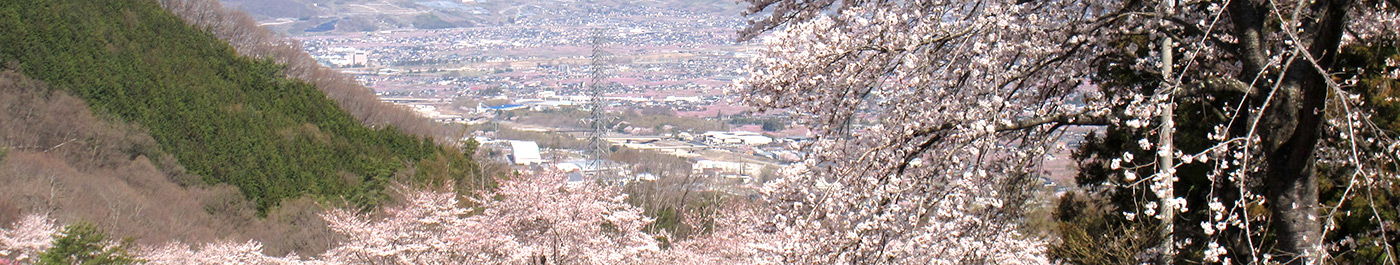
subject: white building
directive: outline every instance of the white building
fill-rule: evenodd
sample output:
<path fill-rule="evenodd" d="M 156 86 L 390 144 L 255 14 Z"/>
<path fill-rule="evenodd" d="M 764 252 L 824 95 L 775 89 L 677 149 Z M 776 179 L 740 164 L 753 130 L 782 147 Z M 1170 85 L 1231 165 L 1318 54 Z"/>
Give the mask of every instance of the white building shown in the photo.
<path fill-rule="evenodd" d="M 760 173 L 764 164 L 758 163 L 750 163 L 704 159 L 698 159 L 692 166 L 692 170 L 697 174 L 703 173 L 706 171 L 711 171 L 728 174 L 751 175 Z"/>
<path fill-rule="evenodd" d="M 543 99 L 551 99 L 558 98 L 558 96 L 556 92 L 552 91 L 541 91 L 537 93 L 537 97 Z"/>
<path fill-rule="evenodd" d="M 756 146 L 769 144 L 773 142 L 772 138 L 752 132 L 736 131 L 729 132 L 711 131 L 703 134 L 699 137 L 699 139 L 709 144 L 713 144 L 717 145 L 724 144 L 738 144 Z"/>
<path fill-rule="evenodd" d="M 337 54 L 333 57 L 328 59 L 329 63 L 335 66 L 342 67 L 365 66 L 369 66 L 370 60 L 369 62 L 370 52 L 359 50 L 354 48 L 346 47 L 335 47 L 328 49 L 332 52 Z"/>
<path fill-rule="evenodd" d="M 349 55 L 349 61 L 350 65 L 369 66 L 369 56 L 368 52 L 361 51 L 357 51 Z"/>
<path fill-rule="evenodd" d="M 510 141 L 512 150 L 511 159 L 515 164 L 523 165 L 541 163 L 546 162 L 541 158 L 540 150 L 536 142 L 532 141 Z"/>

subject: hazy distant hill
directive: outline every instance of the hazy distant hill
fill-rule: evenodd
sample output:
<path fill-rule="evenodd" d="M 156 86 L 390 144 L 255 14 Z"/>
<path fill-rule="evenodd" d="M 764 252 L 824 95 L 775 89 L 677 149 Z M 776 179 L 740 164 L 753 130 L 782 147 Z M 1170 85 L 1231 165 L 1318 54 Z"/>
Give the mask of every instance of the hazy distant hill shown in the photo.
<path fill-rule="evenodd" d="M 317 0 L 220 0 L 229 6 L 240 8 L 277 30 L 292 33 L 328 31 L 367 31 L 406 28 L 434 28 L 508 25 L 533 19 L 550 19 L 566 17 L 604 17 L 617 23 L 626 23 L 631 20 L 654 18 L 631 17 L 626 13 L 639 10 L 706 15 L 720 17 L 738 17 L 741 9 L 737 2 L 726 0 L 646 0 L 638 1 L 616 0 L 349 0 L 339 1 Z"/>
<path fill-rule="evenodd" d="M 227 7 L 234 8 L 238 8 L 262 18 L 312 18 L 319 15 L 319 11 L 314 2 L 309 0 L 222 0 L 221 2 Z"/>

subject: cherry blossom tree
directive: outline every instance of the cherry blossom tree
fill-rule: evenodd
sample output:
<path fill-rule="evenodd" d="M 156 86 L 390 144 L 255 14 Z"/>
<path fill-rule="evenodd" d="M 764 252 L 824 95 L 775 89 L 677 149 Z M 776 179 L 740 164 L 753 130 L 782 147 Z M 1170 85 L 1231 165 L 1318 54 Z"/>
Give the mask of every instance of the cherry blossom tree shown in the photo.
<path fill-rule="evenodd" d="M 765 31 L 774 31 L 763 39 L 766 48 L 753 65 L 752 78 L 744 82 L 749 103 L 761 109 L 787 109 L 812 128 L 819 139 L 805 147 L 811 153 L 806 162 L 767 190 L 769 200 L 779 208 L 778 221 L 805 236 L 793 242 L 791 258 L 818 263 L 905 263 L 922 261 L 1011 263 L 1022 256 L 1025 263 L 1041 263 L 1042 244 L 1036 239 L 1019 237 L 1014 222 L 1024 196 L 1022 188 L 1045 153 L 1055 127 L 1074 124 L 1106 124 L 1110 113 L 1105 103 L 1071 104 L 1072 95 L 1097 96 L 1080 85 L 1090 73 L 1089 61 L 1074 58 L 1082 53 L 1093 54 L 1103 31 L 1115 30 L 1115 24 L 1098 19 L 1120 8 L 1112 3 L 1057 1 L 1020 4 L 1007 1 L 880 1 L 862 2 L 750 1 L 756 20 L 741 36 L 749 39 Z M 963 251 L 980 244 L 1002 244 L 1010 247 Z"/>
<path fill-rule="evenodd" d="M 496 192 L 480 194 L 480 199 L 472 199 L 472 208 L 460 207 L 456 194 L 451 192 L 411 192 L 404 206 L 387 209 L 383 220 L 374 220 L 364 215 L 335 209 L 323 216 L 330 222 L 332 229 L 349 237 L 342 245 L 325 254 L 326 260 L 339 263 L 412 264 L 430 263 L 475 264 L 514 264 L 527 263 L 560 264 L 636 264 L 659 255 L 658 240 L 641 230 L 652 219 L 641 215 L 641 209 L 624 203 L 624 196 L 614 187 L 606 187 L 591 183 L 566 184 L 562 175 L 550 173 L 536 175 L 525 174 L 503 183 Z"/>
<path fill-rule="evenodd" d="M 145 264 L 168 264 L 172 265 L 183 264 L 254 264 L 263 265 L 286 264 L 330 264 L 325 262 L 310 260 L 303 260 L 294 253 L 284 257 L 276 257 L 268 256 L 262 253 L 262 244 L 255 241 L 249 241 L 244 243 L 224 242 L 206 244 L 195 250 L 190 246 L 174 242 L 144 250 L 136 254 Z"/>
<path fill-rule="evenodd" d="M 781 245 L 776 243 L 786 241 L 785 234 L 777 232 L 765 216 L 768 212 L 760 206 L 732 201 L 723 205 L 711 220 L 700 220 L 696 217 L 690 217 L 684 222 L 691 227 L 702 228 L 708 223 L 711 228 L 709 233 L 701 233 L 684 240 L 673 241 L 662 257 L 656 263 L 699 264 L 785 264 L 784 260 L 777 254 L 781 252 Z"/>
<path fill-rule="evenodd" d="M 29 214 L 14 223 L 7 229 L 0 229 L 0 261 L 6 260 L 25 263 L 34 262 L 37 258 L 37 254 L 53 245 L 52 237 L 57 231 L 53 221 L 45 215 L 39 214 Z"/>
<path fill-rule="evenodd" d="M 134 252 L 136 260 L 149 264 L 323 264 L 323 262 L 301 260 L 295 254 L 280 258 L 262 255 L 262 244 L 252 241 L 244 243 L 221 243 L 207 244 L 195 252 L 189 246 L 177 243 L 171 243 Z M 0 264 L 32 264 L 38 262 L 39 254 L 53 246 L 55 237 L 60 232 L 54 221 L 44 214 L 28 214 L 7 229 L 0 229 Z"/>
<path fill-rule="evenodd" d="M 1334 58 L 1345 43 L 1395 35 L 1397 4 L 1393 1 L 1320 0 L 1304 1 L 1249 0 L 1160 2 L 1124 1 L 852 1 L 748 0 L 751 25 L 740 32 L 741 40 L 760 38 L 765 47 L 752 66 L 752 77 L 741 84 L 750 104 L 763 110 L 789 110 L 819 136 L 804 148 L 811 153 L 806 162 L 767 190 L 779 227 L 800 227 L 803 235 L 789 244 L 790 258 L 816 262 L 893 263 L 948 258 L 964 261 L 1024 259 L 1038 263 L 1035 238 L 1014 236 L 1028 180 L 1043 173 L 1043 165 L 1064 127 L 1109 125 L 1146 129 L 1166 140 L 1181 136 L 1162 131 L 1178 101 L 1210 101 L 1205 112 L 1224 117 L 1207 138 L 1210 147 L 1188 153 L 1154 137 L 1140 142 L 1159 156 L 1117 157 L 1114 169 L 1128 185 L 1145 185 L 1159 203 L 1128 213 L 1179 221 L 1164 213 L 1194 209 L 1220 213 L 1203 227 L 1230 226 L 1229 236 L 1211 235 L 1194 239 L 1211 242 L 1203 261 L 1308 263 L 1325 259 L 1321 241 L 1325 219 L 1318 212 L 1316 164 L 1320 160 L 1348 165 L 1357 175 L 1350 185 L 1395 177 L 1374 169 L 1394 160 L 1370 161 L 1358 148 L 1338 149 L 1319 148 L 1319 141 L 1346 141 L 1356 135 L 1381 136 L 1352 142 L 1394 142 L 1394 136 L 1366 128 L 1359 118 L 1367 115 L 1332 75 Z M 1210 163 L 1209 187 L 1173 187 L 1176 167 L 1189 163 Z M 1126 69 L 1161 81 L 1123 86 L 1121 93 L 1106 93 L 1096 85 L 1113 74 L 1106 69 Z M 1016 251 L 944 252 L 952 246 L 1018 241 Z M 1178 195 L 1188 189 L 1211 190 L 1211 202 L 1188 206 Z M 1127 46 L 1107 45 L 1134 38 L 1172 41 L 1149 41 Z M 1266 215 L 1246 212 L 1254 205 L 1269 209 Z M 1383 144 L 1372 152 L 1388 154 L 1396 150 Z M 941 238 L 942 242 L 924 244 L 923 238 Z M 1182 242 L 1167 242 L 1166 254 Z M 1131 55 L 1125 63 L 1113 56 Z M 1261 243 L 1266 235 L 1278 243 Z"/>

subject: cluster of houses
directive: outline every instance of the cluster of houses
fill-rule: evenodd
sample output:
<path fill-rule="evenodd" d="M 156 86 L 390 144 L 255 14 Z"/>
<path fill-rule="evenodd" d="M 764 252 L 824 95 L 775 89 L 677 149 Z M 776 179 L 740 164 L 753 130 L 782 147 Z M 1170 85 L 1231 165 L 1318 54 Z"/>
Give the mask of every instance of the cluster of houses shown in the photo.
<path fill-rule="evenodd" d="M 770 151 L 765 151 L 761 148 L 773 149 L 775 138 L 753 132 L 735 131 L 713 131 L 695 135 L 683 133 L 674 137 L 654 136 L 619 136 L 603 138 L 612 145 L 637 150 L 650 150 L 665 154 L 686 158 L 690 161 L 693 174 L 740 179 L 745 183 L 749 183 L 767 167 L 776 166 L 783 160 Z M 564 161 L 551 161 L 545 158 L 539 145 L 532 141 L 501 140 L 497 146 L 509 149 L 505 157 L 514 164 L 522 166 L 548 166 L 567 174 L 587 174 L 591 172 L 626 170 L 615 162 L 602 160 Z M 638 176 L 637 179 L 654 180 L 655 176 Z M 790 157 L 796 157 L 795 152 L 779 151 Z"/>

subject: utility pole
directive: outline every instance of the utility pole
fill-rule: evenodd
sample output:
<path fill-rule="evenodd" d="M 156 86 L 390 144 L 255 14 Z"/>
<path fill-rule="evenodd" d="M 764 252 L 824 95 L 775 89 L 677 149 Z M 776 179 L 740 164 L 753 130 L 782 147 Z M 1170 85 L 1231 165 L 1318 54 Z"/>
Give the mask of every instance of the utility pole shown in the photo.
<path fill-rule="evenodd" d="M 1173 141 L 1174 127 L 1174 100 L 1175 84 L 1173 74 L 1173 41 L 1166 31 L 1167 18 L 1173 14 L 1175 0 L 1160 0 L 1157 12 L 1162 21 L 1161 30 L 1162 37 L 1161 52 L 1161 71 L 1163 80 L 1158 90 L 1165 96 L 1166 102 L 1160 105 L 1163 109 L 1161 113 L 1161 125 L 1157 155 L 1159 184 L 1157 194 L 1161 200 L 1158 211 L 1161 215 L 1163 240 L 1161 247 L 1165 264 L 1173 264 L 1176 253 L 1174 243 L 1174 217 L 1178 207 L 1184 206 L 1175 205 L 1174 184 L 1175 180 L 1174 169 L 1174 145 Z"/>

